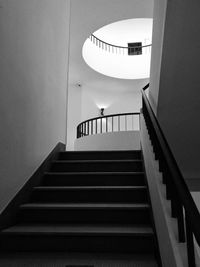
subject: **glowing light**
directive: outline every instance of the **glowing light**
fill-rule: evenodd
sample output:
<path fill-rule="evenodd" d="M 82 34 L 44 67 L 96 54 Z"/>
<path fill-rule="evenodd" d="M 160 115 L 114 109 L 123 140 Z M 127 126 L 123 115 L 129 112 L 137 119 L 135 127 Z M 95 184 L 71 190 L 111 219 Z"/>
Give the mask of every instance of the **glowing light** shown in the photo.
<path fill-rule="evenodd" d="M 105 109 L 109 107 L 110 105 L 109 104 L 101 103 L 96 103 L 96 104 L 98 108 L 99 109 L 104 108 Z"/>

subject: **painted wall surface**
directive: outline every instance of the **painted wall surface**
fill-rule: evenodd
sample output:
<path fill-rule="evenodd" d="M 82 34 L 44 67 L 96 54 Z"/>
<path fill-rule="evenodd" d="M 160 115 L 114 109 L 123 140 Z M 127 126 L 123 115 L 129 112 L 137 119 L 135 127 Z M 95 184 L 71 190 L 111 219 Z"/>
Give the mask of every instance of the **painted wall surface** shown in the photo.
<path fill-rule="evenodd" d="M 150 82 L 149 99 L 152 107 L 156 115 L 157 111 L 157 107 L 159 91 L 160 79 L 160 73 L 162 57 L 163 41 L 165 22 L 165 16 L 166 12 L 167 0 L 154 0 L 154 7 L 153 24 L 152 45 L 151 67 L 150 76 Z"/>
<path fill-rule="evenodd" d="M 136 80 L 132 80 L 129 84 L 129 86 L 126 86 L 126 82 L 121 81 L 121 82 L 116 81 L 115 82 L 113 78 L 113 82 L 107 83 L 105 81 L 91 82 L 87 84 L 87 87 L 83 85 L 82 95 L 82 99 L 81 120 L 85 120 L 93 117 L 100 116 L 100 107 L 104 108 L 104 115 L 119 113 L 132 112 L 139 112 L 141 108 L 142 104 L 141 93 L 140 89 L 148 83 L 148 79 Z"/>
<path fill-rule="evenodd" d="M 10 0 L 5 1 L 0 1 L 0 38 L 1 42 L 0 57 L 0 87 L 1 91 L 0 104 L 0 123 L 1 127 L 0 138 L 0 212 L 9 201 L 23 185 L 53 148 L 59 142 L 65 142 L 66 128 L 66 104 L 67 72 L 69 13 L 69 3 L 65 0 L 20 0 L 16 1 Z"/>
<path fill-rule="evenodd" d="M 86 136 L 82 138 L 77 139 L 75 142 L 75 150 L 79 151 L 84 150 L 139 150 L 141 149 L 140 144 L 140 135 L 139 131 L 122 131 L 120 132 L 113 132 L 101 134 Z"/>
<path fill-rule="evenodd" d="M 167 8 L 162 58 L 160 80 L 160 90 L 158 100 L 157 115 L 172 150 L 185 178 L 200 179 L 199 151 L 200 145 L 200 126 L 199 122 L 200 106 L 200 89 L 199 91 L 200 79 L 199 71 L 200 67 L 200 34 L 200 18 L 199 14 L 200 6 L 200 1 L 193 1 L 189 2 L 186 0 L 181 1 L 176 0 L 172 1 L 168 1 Z"/>
<path fill-rule="evenodd" d="M 68 89 L 68 103 L 67 110 L 68 108 L 67 117 L 67 141 L 66 150 L 74 150 L 74 141 L 76 138 L 76 128 L 81 121 L 81 113 L 82 99 L 81 101 L 82 95 L 82 91 L 81 87 L 71 84 L 69 84 Z"/>

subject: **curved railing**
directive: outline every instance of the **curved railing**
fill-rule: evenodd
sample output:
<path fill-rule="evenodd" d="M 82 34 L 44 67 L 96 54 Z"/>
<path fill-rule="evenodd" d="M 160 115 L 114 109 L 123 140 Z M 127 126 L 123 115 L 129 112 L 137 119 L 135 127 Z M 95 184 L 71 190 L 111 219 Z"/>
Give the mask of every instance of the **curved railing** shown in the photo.
<path fill-rule="evenodd" d="M 89 37 L 92 43 L 99 47 L 100 49 L 113 53 L 125 55 L 137 55 L 141 54 L 141 51 L 146 48 L 151 49 L 152 44 L 147 45 L 131 47 L 118 46 L 118 45 L 111 44 L 100 39 L 93 34 L 92 33 Z"/>
<path fill-rule="evenodd" d="M 104 116 L 96 117 L 86 120 L 80 123 L 77 127 L 77 138 L 78 138 L 90 135 L 105 133 L 109 132 L 130 131 L 139 130 L 139 112 L 134 112 L 136 113 L 129 113 L 113 114 Z"/>
<path fill-rule="evenodd" d="M 179 242 L 187 242 L 187 248 L 188 266 L 193 267 L 197 266 L 195 262 L 194 241 L 194 236 L 199 247 L 200 245 L 200 214 L 197 208 L 180 170 L 174 157 L 167 141 L 163 133 L 159 123 L 152 109 L 144 90 L 148 88 L 149 84 L 142 90 L 143 105 L 142 110 L 144 117 L 148 130 L 154 149 L 155 154 L 157 159 L 159 159 L 159 166 L 160 170 L 163 174 L 163 181 L 166 185 L 166 196 L 168 200 L 171 200 L 172 217 L 177 218 L 178 232 Z"/>

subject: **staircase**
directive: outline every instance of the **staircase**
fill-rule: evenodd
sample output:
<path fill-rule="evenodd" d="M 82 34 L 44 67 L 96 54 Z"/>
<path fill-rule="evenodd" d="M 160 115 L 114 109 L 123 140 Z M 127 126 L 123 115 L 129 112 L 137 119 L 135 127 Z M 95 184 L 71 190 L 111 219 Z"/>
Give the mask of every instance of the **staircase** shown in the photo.
<path fill-rule="evenodd" d="M 6 251 L 64 251 L 81 252 L 138 253 L 156 255 L 156 238 L 152 227 L 151 212 L 151 208 L 148 197 L 148 190 L 146 185 L 142 159 L 141 158 L 141 151 L 90 151 L 86 152 L 60 152 L 58 160 L 52 162 L 50 171 L 44 175 L 42 183 L 40 186 L 33 188 L 32 194 L 29 202 L 20 206 L 16 220 L 16 224 L 0 232 L 0 249 Z"/>

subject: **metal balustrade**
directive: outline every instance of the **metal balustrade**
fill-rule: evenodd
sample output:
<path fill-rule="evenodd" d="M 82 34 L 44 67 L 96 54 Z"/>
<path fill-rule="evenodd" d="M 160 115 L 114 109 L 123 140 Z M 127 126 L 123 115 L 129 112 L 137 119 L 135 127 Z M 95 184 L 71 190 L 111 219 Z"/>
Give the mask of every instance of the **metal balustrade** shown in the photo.
<path fill-rule="evenodd" d="M 129 131 L 139 130 L 139 114 L 141 113 L 136 112 L 134 113 L 128 113 L 114 114 L 103 116 L 92 118 L 82 122 L 77 126 L 77 138 L 79 138 L 90 135 L 99 134 L 110 132 Z"/>
<path fill-rule="evenodd" d="M 119 46 L 117 45 L 111 44 L 100 39 L 93 34 L 92 33 L 89 37 L 90 41 L 96 46 L 105 51 L 112 53 L 123 55 L 131 55 L 129 56 L 136 55 L 140 55 L 144 52 L 151 52 L 151 44 L 147 45 L 143 45 L 132 47 Z"/>

